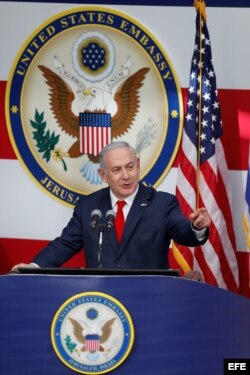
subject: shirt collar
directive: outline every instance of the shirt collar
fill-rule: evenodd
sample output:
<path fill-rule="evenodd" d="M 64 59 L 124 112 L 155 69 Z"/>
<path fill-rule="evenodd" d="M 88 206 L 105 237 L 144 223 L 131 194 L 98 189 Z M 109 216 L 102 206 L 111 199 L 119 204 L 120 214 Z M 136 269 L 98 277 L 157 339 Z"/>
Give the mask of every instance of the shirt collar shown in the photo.
<path fill-rule="evenodd" d="M 139 187 L 139 185 L 138 185 L 135 191 L 129 196 L 125 199 L 124 200 L 129 207 L 131 207 L 135 197 L 138 191 Z M 119 200 L 114 194 L 110 188 L 110 191 L 111 203 L 113 210 L 117 202 L 117 200 Z"/>

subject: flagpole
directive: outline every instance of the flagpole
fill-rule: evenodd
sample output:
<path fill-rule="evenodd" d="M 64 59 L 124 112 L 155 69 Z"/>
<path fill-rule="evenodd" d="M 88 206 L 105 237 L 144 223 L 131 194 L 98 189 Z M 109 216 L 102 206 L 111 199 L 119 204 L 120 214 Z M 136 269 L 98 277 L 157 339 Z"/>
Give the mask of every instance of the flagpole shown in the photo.
<path fill-rule="evenodd" d="M 201 138 L 201 115 L 202 107 L 201 109 L 202 103 L 202 18 L 203 18 L 205 22 L 207 18 L 205 8 L 206 8 L 205 1 L 203 0 L 195 0 L 194 5 L 196 9 L 199 13 L 199 100 L 198 121 L 198 137 L 197 158 L 197 176 L 196 183 L 197 187 L 196 202 L 196 209 L 198 209 L 200 205 L 200 171 L 200 154 L 201 144 L 200 146 Z"/>

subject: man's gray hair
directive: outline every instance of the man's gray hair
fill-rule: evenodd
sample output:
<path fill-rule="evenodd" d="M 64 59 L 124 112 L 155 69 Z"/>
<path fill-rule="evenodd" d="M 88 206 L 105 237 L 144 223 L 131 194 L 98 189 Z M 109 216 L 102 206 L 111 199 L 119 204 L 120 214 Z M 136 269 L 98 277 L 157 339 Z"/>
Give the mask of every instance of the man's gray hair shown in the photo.
<path fill-rule="evenodd" d="M 105 146 L 101 151 L 99 155 L 99 162 L 100 168 L 104 170 L 106 166 L 105 163 L 104 158 L 107 153 L 115 149 L 120 148 L 129 148 L 134 155 L 136 159 L 137 155 L 137 154 L 133 147 L 129 145 L 130 144 L 124 141 L 114 141 L 116 142 L 112 142 Z"/>

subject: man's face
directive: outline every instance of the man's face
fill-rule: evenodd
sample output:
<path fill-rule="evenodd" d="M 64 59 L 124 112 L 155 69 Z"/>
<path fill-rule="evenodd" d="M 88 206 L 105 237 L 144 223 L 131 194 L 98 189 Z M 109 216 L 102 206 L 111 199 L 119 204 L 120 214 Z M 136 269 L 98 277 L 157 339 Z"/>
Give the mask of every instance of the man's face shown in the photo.
<path fill-rule="evenodd" d="M 139 158 L 135 157 L 130 149 L 121 147 L 110 151 L 105 155 L 104 159 L 106 167 L 105 170 L 99 168 L 99 174 L 103 181 L 108 184 L 113 192 L 117 198 L 121 200 L 132 194 L 136 189 L 138 185 L 139 180 L 140 168 L 140 163 Z"/>

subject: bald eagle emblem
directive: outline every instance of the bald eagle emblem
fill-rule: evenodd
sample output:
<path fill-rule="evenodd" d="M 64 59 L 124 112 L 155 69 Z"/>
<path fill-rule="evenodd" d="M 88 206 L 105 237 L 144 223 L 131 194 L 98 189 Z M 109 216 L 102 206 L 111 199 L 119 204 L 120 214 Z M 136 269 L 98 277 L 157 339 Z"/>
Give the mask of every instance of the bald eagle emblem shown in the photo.
<path fill-rule="evenodd" d="M 91 353 L 100 352 L 104 352 L 105 350 L 103 345 L 109 338 L 111 334 L 112 330 L 112 326 L 115 320 L 115 318 L 111 318 L 100 327 L 100 331 L 101 333 L 94 332 L 86 333 L 86 335 L 84 331 L 86 330 L 83 324 L 76 320 L 70 317 L 69 316 L 69 320 L 71 321 L 73 327 L 73 331 L 75 338 L 83 345 L 80 349 L 81 352 L 85 352 L 88 351 Z"/>
<path fill-rule="evenodd" d="M 80 89 L 75 93 L 68 83 L 58 74 L 45 65 L 39 65 L 38 67 L 42 74 L 49 89 L 49 98 L 50 108 L 57 123 L 64 133 L 73 138 L 72 144 L 68 150 L 63 150 L 60 148 L 54 150 L 54 159 L 60 160 L 64 157 L 75 158 L 82 156 L 81 147 L 79 125 L 79 113 L 111 114 L 111 131 L 110 138 L 106 143 L 123 136 L 131 129 L 140 107 L 140 101 L 139 90 L 143 84 L 147 73 L 149 72 L 149 68 L 145 67 L 138 70 L 133 74 L 127 78 L 116 89 L 110 90 L 100 87 L 87 87 L 83 82 Z M 82 174 L 89 182 L 102 183 L 97 174 L 98 156 L 100 150 L 106 144 L 102 144 L 102 146 L 96 153 L 87 153 L 88 161 L 84 163 L 81 169 Z M 54 59 L 53 65 L 60 69 L 60 61 Z M 93 173 L 96 175 L 93 181 Z"/>

